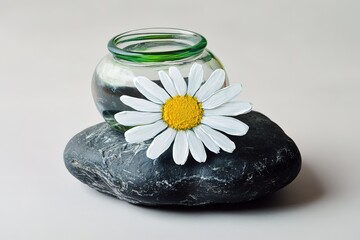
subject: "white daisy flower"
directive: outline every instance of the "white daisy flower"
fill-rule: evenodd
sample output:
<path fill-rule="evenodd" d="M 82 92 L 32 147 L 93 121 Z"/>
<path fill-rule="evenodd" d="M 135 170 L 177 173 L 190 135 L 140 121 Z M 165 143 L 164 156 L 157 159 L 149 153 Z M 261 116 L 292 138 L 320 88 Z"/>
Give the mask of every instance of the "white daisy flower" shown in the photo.
<path fill-rule="evenodd" d="M 246 124 L 230 116 L 234 116 L 251 112 L 252 106 L 249 102 L 239 102 L 231 101 L 241 92 L 241 84 L 235 84 L 221 89 L 225 80 L 225 71 L 219 68 L 213 72 L 207 81 L 203 82 L 203 70 L 200 64 L 194 63 L 189 71 L 188 86 L 177 67 L 169 67 L 169 74 L 163 71 L 158 72 L 163 88 L 147 78 L 142 76 L 134 79 L 135 86 L 148 100 L 133 97 L 124 95 L 120 97 L 120 101 L 137 111 L 123 111 L 114 115 L 116 121 L 121 125 L 134 127 L 125 132 L 125 140 L 130 143 L 139 143 L 154 138 L 147 151 L 147 158 L 156 159 L 170 147 L 173 141 L 173 158 L 176 164 L 184 165 L 190 152 L 194 159 L 199 162 L 205 162 L 207 157 L 205 147 L 215 153 L 219 153 L 220 149 L 229 153 L 233 152 L 236 146 L 223 132 L 230 135 L 241 136 L 245 135 L 249 128 Z"/>

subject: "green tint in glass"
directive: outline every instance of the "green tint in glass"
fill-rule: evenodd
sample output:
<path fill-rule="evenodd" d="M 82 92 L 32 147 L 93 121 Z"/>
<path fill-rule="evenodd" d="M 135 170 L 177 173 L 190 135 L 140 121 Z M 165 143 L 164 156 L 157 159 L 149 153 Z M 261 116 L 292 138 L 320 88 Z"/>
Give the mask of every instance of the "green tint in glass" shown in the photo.
<path fill-rule="evenodd" d="M 189 31 L 177 29 L 150 28 L 148 29 L 143 29 L 127 32 L 116 36 L 109 41 L 108 46 L 109 51 L 117 58 L 133 62 L 157 62 L 174 61 L 196 56 L 202 53 L 208 43 L 205 38 L 199 34 Z"/>

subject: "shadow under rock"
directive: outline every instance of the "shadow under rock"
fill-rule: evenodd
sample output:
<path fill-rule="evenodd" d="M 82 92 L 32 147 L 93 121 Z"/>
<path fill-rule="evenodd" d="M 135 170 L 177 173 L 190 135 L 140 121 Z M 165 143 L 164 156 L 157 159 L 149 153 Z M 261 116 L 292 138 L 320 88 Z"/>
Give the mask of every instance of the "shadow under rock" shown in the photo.
<path fill-rule="evenodd" d="M 182 212 L 231 212 L 238 211 L 236 212 L 249 211 L 263 211 L 282 210 L 284 209 L 301 207 L 316 201 L 323 197 L 325 193 L 325 191 L 320 181 L 310 167 L 303 162 L 302 168 L 299 174 L 294 181 L 287 186 L 275 193 L 271 195 L 258 200 L 245 203 L 233 204 L 217 204 L 201 206 L 158 206 L 154 207 L 144 206 L 140 206 L 145 208 L 163 211 Z"/>

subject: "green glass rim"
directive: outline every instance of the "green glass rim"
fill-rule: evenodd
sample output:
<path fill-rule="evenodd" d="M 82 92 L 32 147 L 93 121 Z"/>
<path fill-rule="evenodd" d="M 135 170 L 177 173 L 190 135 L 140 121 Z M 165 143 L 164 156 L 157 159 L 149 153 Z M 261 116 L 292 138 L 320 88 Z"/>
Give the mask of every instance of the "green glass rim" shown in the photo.
<path fill-rule="evenodd" d="M 186 30 L 174 28 L 144 28 L 119 34 L 111 39 L 108 44 L 108 50 L 117 58 L 133 62 L 154 62 L 175 61 L 196 56 L 202 53 L 207 44 L 207 40 L 201 34 Z M 161 48 L 161 44 L 165 45 L 169 43 L 173 43 L 178 47 L 175 49 L 153 50 L 147 51 L 136 50 L 142 46 L 155 45 Z"/>

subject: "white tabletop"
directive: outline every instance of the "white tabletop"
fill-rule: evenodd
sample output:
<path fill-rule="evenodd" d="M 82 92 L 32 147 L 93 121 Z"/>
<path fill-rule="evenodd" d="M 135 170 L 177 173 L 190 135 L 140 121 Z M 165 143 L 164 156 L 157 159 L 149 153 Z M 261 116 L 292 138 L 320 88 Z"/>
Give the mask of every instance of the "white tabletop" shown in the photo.
<path fill-rule="evenodd" d="M 0 111 L 0 150 L 1 156 L 0 179 L 0 239 L 243 239 L 360 239 L 360 140 L 360 89 L 360 1 L 307 0 L 303 1 L 199 1 L 193 0 L 163 1 L 12 1 L 2 0 L 0 6 Z M 241 82 L 244 88 L 241 98 L 252 102 L 255 110 L 262 112 L 278 123 L 297 144 L 303 156 L 303 169 L 296 180 L 272 198 L 244 208 L 212 209 L 187 211 L 174 209 L 162 210 L 135 206 L 101 194 L 85 186 L 69 174 L 63 163 L 62 154 L 67 141 L 76 133 L 102 120 L 92 100 L 90 83 L 93 71 L 100 58 L 107 53 L 107 41 L 116 34 L 133 29 L 155 26 L 177 27 L 196 31 L 207 37 L 209 48 L 221 59 L 232 82 Z"/>

